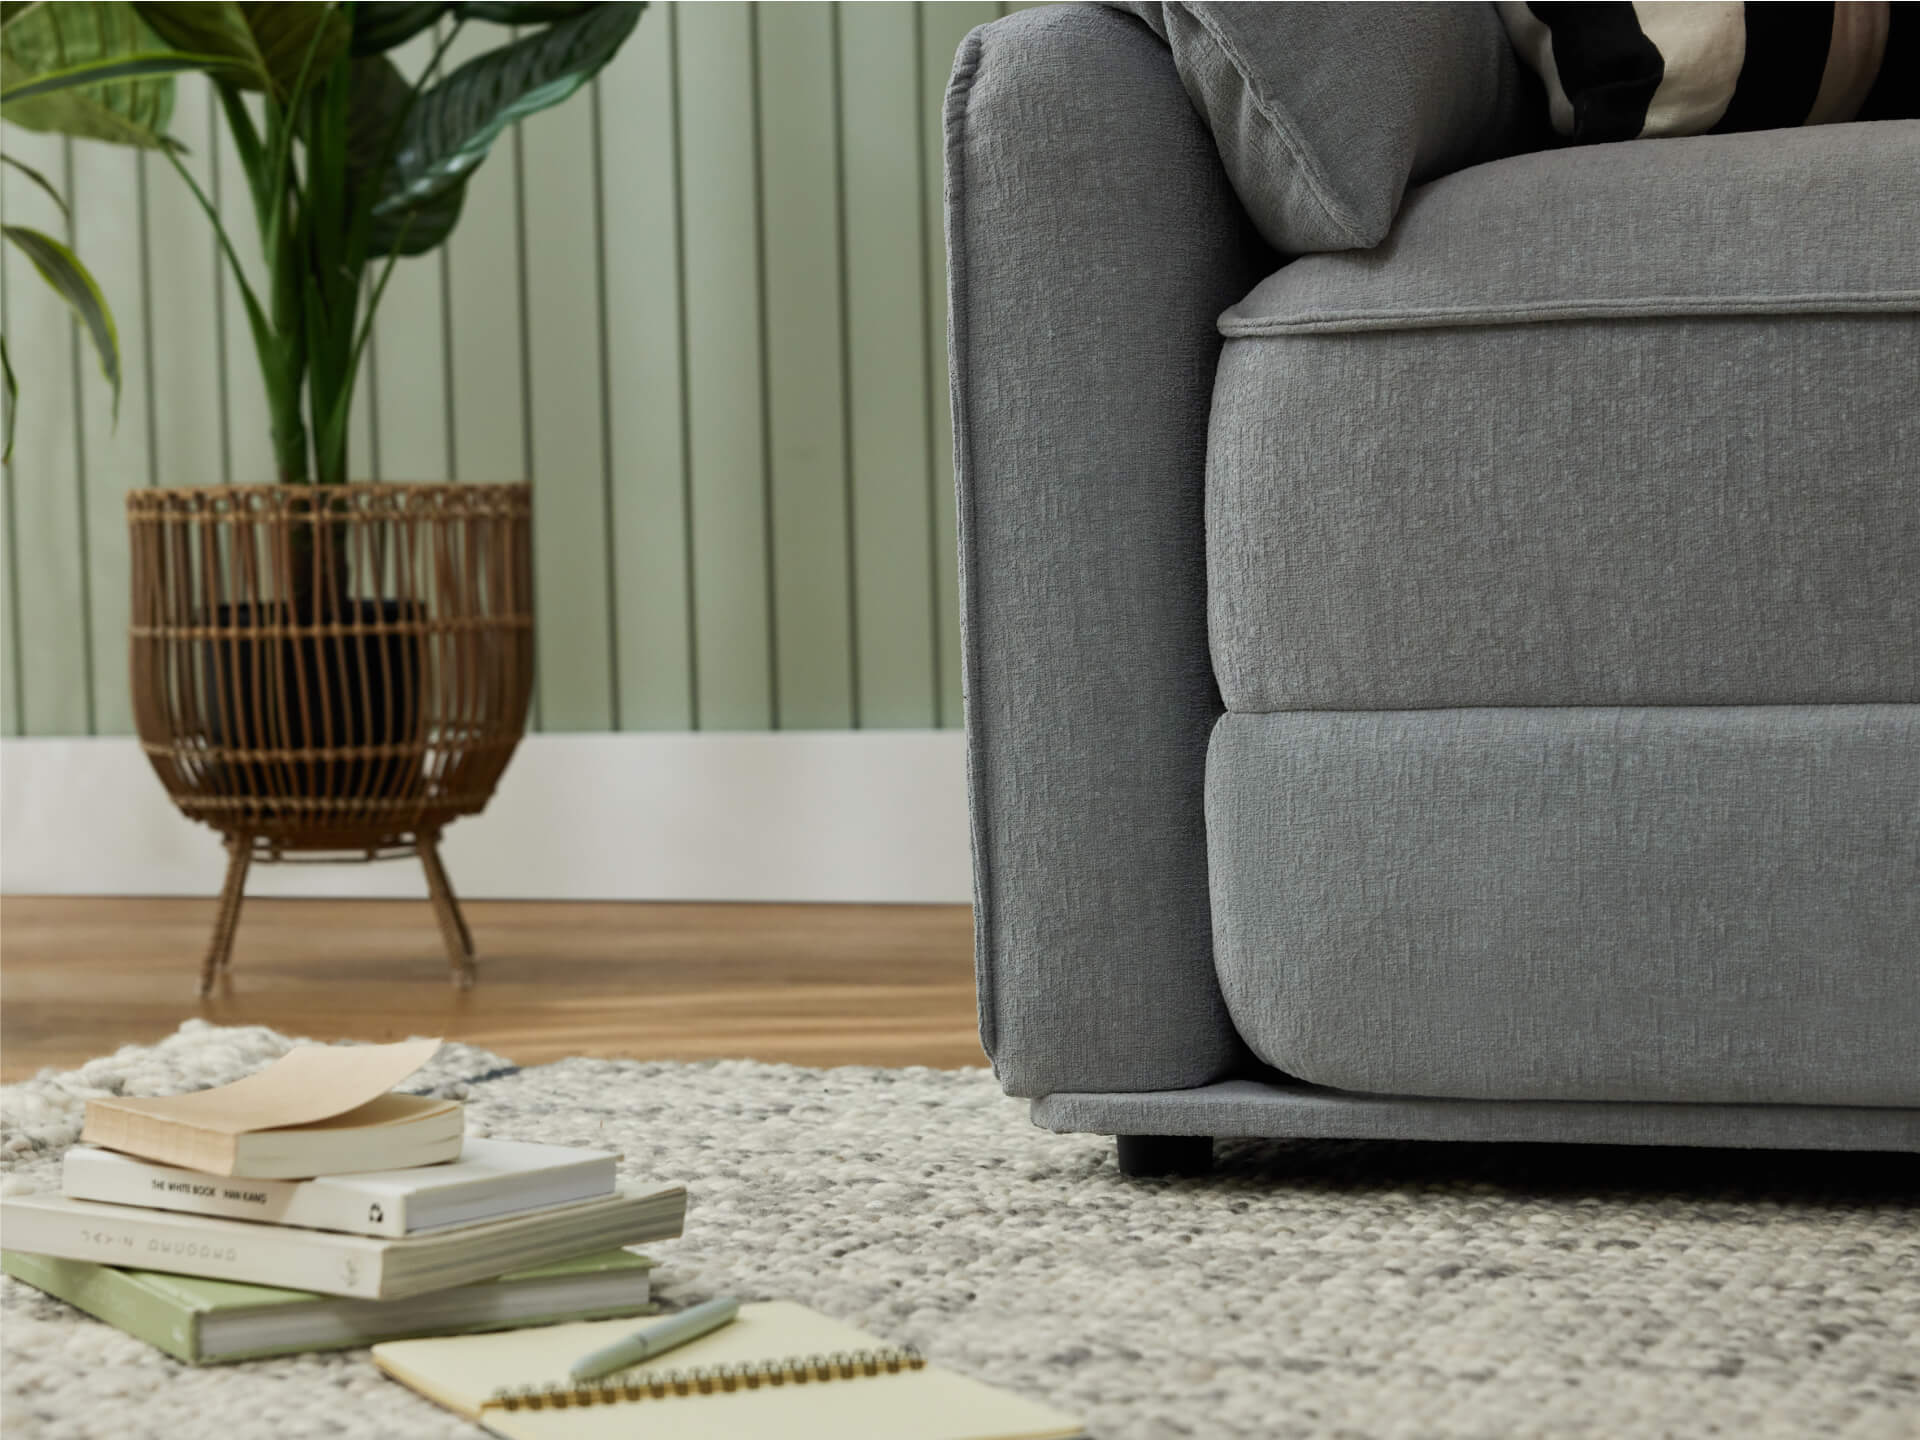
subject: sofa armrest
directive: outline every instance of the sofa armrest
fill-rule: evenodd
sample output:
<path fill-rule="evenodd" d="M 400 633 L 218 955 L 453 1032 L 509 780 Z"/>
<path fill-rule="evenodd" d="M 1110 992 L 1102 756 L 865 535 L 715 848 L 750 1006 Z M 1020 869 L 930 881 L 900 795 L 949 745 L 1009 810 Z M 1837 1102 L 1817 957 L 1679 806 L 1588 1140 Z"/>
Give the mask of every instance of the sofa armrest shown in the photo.
<path fill-rule="evenodd" d="M 1203 805 L 1206 740 L 1220 709 L 1206 639 L 1202 482 L 1220 314 L 1273 264 L 1235 198 L 1206 127 L 1194 111 L 1163 43 L 1135 18 L 1091 5 L 1030 9 L 973 32 L 961 48 L 946 105 L 947 229 L 979 998 L 983 1043 L 1013 1095 L 1185 1088 L 1216 1080 L 1243 1054 L 1219 993 L 1212 960 Z"/>

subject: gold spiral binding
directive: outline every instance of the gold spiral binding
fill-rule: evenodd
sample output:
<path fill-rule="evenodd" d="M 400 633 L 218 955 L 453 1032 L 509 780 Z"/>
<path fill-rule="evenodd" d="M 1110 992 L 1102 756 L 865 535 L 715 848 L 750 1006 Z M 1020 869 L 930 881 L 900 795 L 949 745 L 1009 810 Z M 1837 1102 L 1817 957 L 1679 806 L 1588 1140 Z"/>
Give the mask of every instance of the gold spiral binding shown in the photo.
<path fill-rule="evenodd" d="M 500 1388 L 482 1405 L 511 1411 L 554 1409 L 711 1394 L 854 1379 L 923 1369 L 927 1361 L 915 1347 L 886 1348 L 789 1357 L 769 1362 L 746 1362 L 652 1372 L 573 1384 Z"/>

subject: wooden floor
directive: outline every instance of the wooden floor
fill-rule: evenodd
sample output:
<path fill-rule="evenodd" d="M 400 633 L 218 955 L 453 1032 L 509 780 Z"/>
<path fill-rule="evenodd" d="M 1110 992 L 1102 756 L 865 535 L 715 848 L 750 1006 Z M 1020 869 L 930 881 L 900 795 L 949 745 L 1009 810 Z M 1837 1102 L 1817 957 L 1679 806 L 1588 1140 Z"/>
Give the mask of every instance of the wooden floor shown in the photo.
<path fill-rule="evenodd" d="M 463 994 L 452 989 L 431 912 L 424 901 L 249 900 L 242 915 L 231 977 L 220 994 L 202 1002 L 194 985 L 214 913 L 211 900 L 12 897 L 0 901 L 0 1079 L 19 1080 L 45 1067 L 66 1068 L 129 1043 L 155 1041 L 196 1015 L 219 1024 L 260 1024 L 315 1039 L 383 1041 L 420 1033 L 467 1041 L 528 1064 L 574 1055 L 685 1059 L 743 1057 L 811 1065 L 859 1064 L 952 1067 L 984 1064 L 974 1022 L 970 910 L 961 906 L 877 906 L 471 902 L 465 906 L 480 957 L 478 986 Z"/>

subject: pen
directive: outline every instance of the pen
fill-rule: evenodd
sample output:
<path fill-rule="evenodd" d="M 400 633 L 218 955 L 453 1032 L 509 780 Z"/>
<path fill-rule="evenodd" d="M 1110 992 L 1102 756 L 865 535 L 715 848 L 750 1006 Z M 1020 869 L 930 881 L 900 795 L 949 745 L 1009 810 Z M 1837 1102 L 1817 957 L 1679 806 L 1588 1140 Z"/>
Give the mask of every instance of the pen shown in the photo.
<path fill-rule="evenodd" d="M 577 1381 L 591 1380 L 637 1364 L 693 1340 L 734 1320 L 739 1308 L 738 1298 L 724 1295 L 680 1311 L 579 1359 L 570 1367 L 570 1377 Z"/>

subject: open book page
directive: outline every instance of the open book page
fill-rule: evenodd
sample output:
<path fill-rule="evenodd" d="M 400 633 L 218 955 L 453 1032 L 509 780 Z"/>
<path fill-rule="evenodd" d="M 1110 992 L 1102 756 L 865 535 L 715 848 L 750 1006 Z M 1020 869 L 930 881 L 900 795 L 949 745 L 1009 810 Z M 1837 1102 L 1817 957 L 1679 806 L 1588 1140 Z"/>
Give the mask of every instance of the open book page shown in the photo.
<path fill-rule="evenodd" d="M 353 1110 L 386 1094 L 429 1060 L 442 1043 L 436 1038 L 373 1046 L 304 1046 L 295 1048 L 259 1072 L 227 1085 L 174 1097 L 89 1101 L 88 1126 L 99 1112 L 131 1113 L 226 1135 L 310 1124 Z"/>

